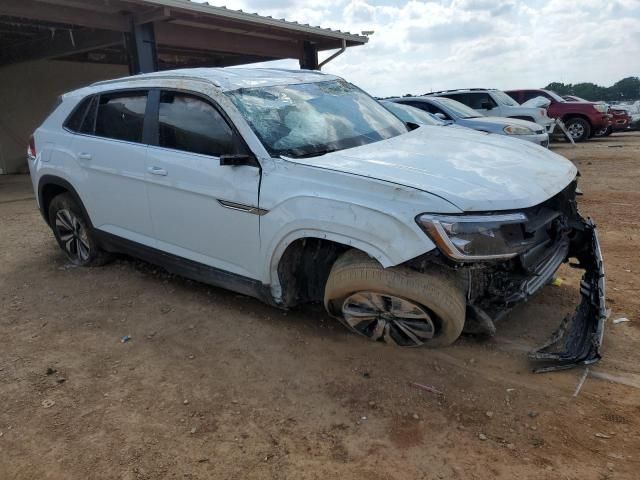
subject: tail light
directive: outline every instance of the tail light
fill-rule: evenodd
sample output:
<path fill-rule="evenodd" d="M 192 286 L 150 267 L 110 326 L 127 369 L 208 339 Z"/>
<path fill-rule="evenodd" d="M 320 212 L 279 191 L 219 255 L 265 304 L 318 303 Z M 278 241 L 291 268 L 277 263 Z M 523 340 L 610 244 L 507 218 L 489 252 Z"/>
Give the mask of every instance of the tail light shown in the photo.
<path fill-rule="evenodd" d="M 36 156 L 36 150 L 34 137 L 32 134 L 29 139 L 27 154 L 28 158 L 33 160 Z"/>

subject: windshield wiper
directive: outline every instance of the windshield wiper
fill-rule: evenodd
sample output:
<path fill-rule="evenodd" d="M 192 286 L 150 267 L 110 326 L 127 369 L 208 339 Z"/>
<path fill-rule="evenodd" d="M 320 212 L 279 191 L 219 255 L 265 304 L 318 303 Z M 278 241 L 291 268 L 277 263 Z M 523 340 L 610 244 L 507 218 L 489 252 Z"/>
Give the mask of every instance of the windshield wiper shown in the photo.
<path fill-rule="evenodd" d="M 323 149 L 325 150 L 321 150 L 297 156 L 296 158 L 308 158 L 320 156 L 337 151 L 339 149 Z"/>

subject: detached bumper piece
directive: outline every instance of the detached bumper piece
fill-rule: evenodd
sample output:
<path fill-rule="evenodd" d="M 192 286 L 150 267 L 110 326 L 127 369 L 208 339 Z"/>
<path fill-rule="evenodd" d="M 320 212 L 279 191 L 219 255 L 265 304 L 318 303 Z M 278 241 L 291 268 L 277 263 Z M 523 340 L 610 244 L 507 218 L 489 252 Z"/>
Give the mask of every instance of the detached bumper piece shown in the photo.
<path fill-rule="evenodd" d="M 603 338 L 606 317 L 604 265 L 595 225 L 591 220 L 582 220 L 582 228 L 578 227 L 574 230 L 576 234 L 572 240 L 568 256 L 577 258 L 580 263 L 571 266 L 585 270 L 581 283 L 581 301 L 573 315 L 565 318 L 557 330 L 541 348 L 529 354 L 530 359 L 541 364 L 533 372 L 540 373 L 567 369 L 582 365 L 588 365 L 599 361 L 601 357 L 600 350 Z"/>

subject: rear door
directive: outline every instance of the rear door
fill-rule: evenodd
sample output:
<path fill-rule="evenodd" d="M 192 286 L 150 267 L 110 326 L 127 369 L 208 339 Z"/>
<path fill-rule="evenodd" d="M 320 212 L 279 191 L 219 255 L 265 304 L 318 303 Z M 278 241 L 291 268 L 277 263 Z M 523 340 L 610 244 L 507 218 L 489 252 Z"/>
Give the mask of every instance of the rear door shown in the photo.
<path fill-rule="evenodd" d="M 65 127 L 75 132 L 71 144 L 71 149 L 76 161 L 85 174 L 75 183 L 95 228 L 147 245 L 154 245 L 145 180 L 146 165 L 145 160 L 147 148 L 143 141 L 144 120 L 148 94 L 147 90 L 128 90 L 98 94 L 85 100 L 71 116 Z"/>
<path fill-rule="evenodd" d="M 260 165 L 220 166 L 220 156 L 226 154 L 247 153 L 242 141 L 221 110 L 210 99 L 191 92 L 167 90 L 155 90 L 151 96 L 156 109 L 152 116 L 156 122 L 153 145 L 149 146 L 146 175 L 153 227 L 159 248 L 169 253 L 249 278 L 258 278 L 259 233 L 259 219 L 258 198 L 260 179 Z"/>

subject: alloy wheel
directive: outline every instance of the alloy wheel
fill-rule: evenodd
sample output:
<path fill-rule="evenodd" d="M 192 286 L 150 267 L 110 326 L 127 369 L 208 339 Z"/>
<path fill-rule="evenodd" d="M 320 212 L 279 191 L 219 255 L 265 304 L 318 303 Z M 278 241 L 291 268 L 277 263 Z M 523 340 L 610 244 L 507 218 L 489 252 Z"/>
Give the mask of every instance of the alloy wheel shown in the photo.
<path fill-rule="evenodd" d="M 86 230 L 80 221 L 77 215 L 66 209 L 61 209 L 56 212 L 55 221 L 55 227 L 59 238 L 63 248 L 72 261 L 76 263 L 82 263 L 87 261 L 90 255 L 90 247 Z"/>
<path fill-rule="evenodd" d="M 572 123 L 568 128 L 568 130 L 572 138 L 576 139 L 581 138 L 584 134 L 585 131 L 584 126 L 579 123 Z"/>
<path fill-rule="evenodd" d="M 342 306 L 342 321 L 351 330 L 372 340 L 380 340 L 400 346 L 420 346 L 434 337 L 436 330 L 432 317 L 425 308 L 409 300 L 387 294 L 365 291 L 352 294 L 346 298 Z"/>

